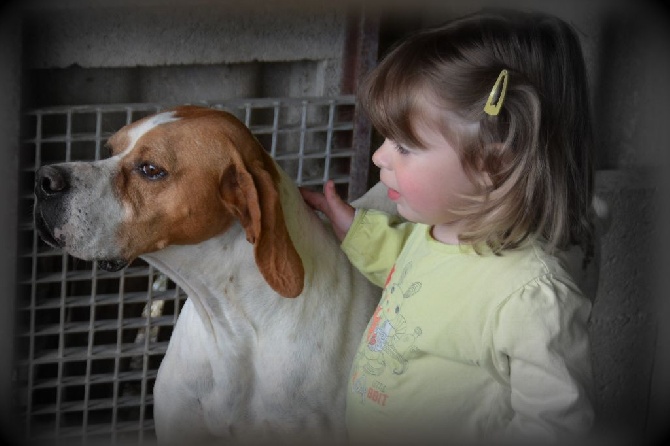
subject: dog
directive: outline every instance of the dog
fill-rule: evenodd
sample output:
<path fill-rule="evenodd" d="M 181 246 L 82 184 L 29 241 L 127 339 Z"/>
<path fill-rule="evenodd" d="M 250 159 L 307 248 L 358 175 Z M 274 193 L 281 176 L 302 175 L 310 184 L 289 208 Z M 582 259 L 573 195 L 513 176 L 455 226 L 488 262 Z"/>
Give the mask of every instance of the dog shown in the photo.
<path fill-rule="evenodd" d="M 36 173 L 34 219 L 42 240 L 80 259 L 97 261 L 102 269 L 118 270 L 140 257 L 167 275 L 188 294 L 154 385 L 154 417 L 158 442 L 198 444 L 223 441 L 235 444 L 345 442 L 344 400 L 350 365 L 365 328 L 379 297 L 379 291 L 351 266 L 329 227 L 305 204 L 295 184 L 269 156 L 247 128 L 230 113 L 205 107 L 183 106 L 153 115 L 123 127 L 107 141 L 112 156 L 101 161 L 63 163 L 41 167 Z"/>

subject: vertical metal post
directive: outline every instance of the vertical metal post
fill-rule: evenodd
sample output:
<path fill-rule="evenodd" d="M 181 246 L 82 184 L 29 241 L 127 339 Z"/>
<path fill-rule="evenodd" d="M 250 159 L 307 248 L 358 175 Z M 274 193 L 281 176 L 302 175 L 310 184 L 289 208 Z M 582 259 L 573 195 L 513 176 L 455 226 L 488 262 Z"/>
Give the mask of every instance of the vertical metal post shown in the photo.
<path fill-rule="evenodd" d="M 361 80 L 377 63 L 379 40 L 379 19 L 362 12 L 349 19 L 347 34 L 347 41 L 343 57 L 344 67 L 343 71 L 342 88 L 343 94 L 355 94 Z M 352 146 L 354 153 L 352 160 L 350 175 L 351 179 L 348 196 L 348 200 L 354 200 L 367 191 L 369 180 L 370 152 L 371 126 L 369 121 L 357 106 L 354 112 L 354 127 L 352 139 Z"/>

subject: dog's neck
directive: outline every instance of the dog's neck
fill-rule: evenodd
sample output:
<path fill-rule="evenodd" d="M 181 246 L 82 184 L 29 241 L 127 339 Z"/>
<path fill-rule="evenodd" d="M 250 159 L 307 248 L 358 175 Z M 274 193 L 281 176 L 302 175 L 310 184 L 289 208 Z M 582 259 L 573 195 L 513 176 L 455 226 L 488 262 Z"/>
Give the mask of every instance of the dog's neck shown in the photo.
<path fill-rule="evenodd" d="M 141 256 L 144 260 L 164 273 L 186 292 L 206 325 L 210 324 L 212 330 L 232 331 L 238 334 L 245 330 L 253 330 L 267 317 L 276 317 L 276 311 L 293 311 L 302 305 L 301 295 L 294 299 L 287 299 L 274 292 L 263 278 L 255 263 L 253 247 L 246 239 L 244 229 L 236 223 L 224 233 L 196 245 L 173 245 L 159 251 Z M 333 263 L 326 268 L 335 268 L 335 260 L 323 255 L 323 251 L 314 253 L 314 246 L 327 247 L 334 257 L 339 255 L 338 243 L 333 235 L 323 225 L 316 215 L 306 206 L 293 182 L 283 172 L 279 188 L 287 229 L 302 260 L 305 271 L 305 287 L 310 287 L 315 261 Z M 314 242 L 314 238 L 320 238 L 319 243 Z"/>
<path fill-rule="evenodd" d="M 281 177 L 279 188 L 286 227 L 294 245 L 302 260 L 306 277 L 310 277 L 316 260 L 326 267 L 325 271 L 332 271 L 335 266 L 334 259 L 340 252 L 339 243 L 331 229 L 327 228 L 322 220 L 317 217 L 316 213 L 306 205 L 300 193 L 294 183 L 283 170 L 279 169 Z M 324 255 L 325 250 L 332 255 Z M 332 265 L 325 264 L 333 261 Z"/>
<path fill-rule="evenodd" d="M 165 274 L 172 280 L 188 295 L 206 326 L 213 331 L 221 328 L 214 327 L 215 321 L 224 321 L 228 318 L 233 318 L 226 324 L 233 330 L 246 330 L 246 323 L 238 327 L 237 318 L 226 306 L 229 302 L 221 302 L 220 295 L 230 296 L 229 300 L 237 298 L 235 291 L 240 288 L 237 283 L 243 280 L 250 291 L 261 292 L 260 288 L 267 287 L 261 277 L 253 277 L 256 270 L 252 268 L 254 262 L 252 247 L 246 242 L 242 228 L 236 224 L 225 233 L 196 245 L 173 245 L 159 251 L 141 256 L 147 262 Z"/>

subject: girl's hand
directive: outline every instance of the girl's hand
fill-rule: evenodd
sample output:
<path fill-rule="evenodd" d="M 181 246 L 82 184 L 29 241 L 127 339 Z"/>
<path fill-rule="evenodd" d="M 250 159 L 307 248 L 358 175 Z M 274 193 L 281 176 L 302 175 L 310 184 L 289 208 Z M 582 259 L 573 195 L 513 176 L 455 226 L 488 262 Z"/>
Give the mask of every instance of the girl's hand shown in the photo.
<path fill-rule="evenodd" d="M 331 222 L 336 236 L 341 242 L 346 235 L 353 221 L 355 213 L 354 208 L 342 200 L 336 192 L 334 182 L 331 180 L 324 185 L 324 194 L 300 188 L 300 191 L 305 201 L 310 207 L 323 213 Z"/>

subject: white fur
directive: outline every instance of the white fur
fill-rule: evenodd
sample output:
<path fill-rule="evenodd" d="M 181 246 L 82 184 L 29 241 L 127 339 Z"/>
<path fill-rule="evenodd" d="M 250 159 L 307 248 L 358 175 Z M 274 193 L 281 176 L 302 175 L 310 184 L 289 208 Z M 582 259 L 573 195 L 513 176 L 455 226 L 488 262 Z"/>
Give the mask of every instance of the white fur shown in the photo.
<path fill-rule="evenodd" d="M 159 125 L 179 120 L 179 118 L 174 117 L 174 112 L 163 112 L 150 117 L 136 126 L 129 130 L 128 135 L 130 139 L 129 143 L 125 150 L 118 155 L 120 159 L 132 151 L 141 137 Z"/>
<path fill-rule="evenodd" d="M 54 228 L 54 237 L 66 240 L 65 248 L 68 253 L 78 258 L 89 260 L 100 258 L 115 258 L 120 255 L 119 247 L 109 243 L 110 234 L 114 232 L 120 223 L 123 213 L 121 205 L 114 193 L 112 178 L 118 162 L 112 158 L 90 163 L 84 162 L 78 162 L 63 164 L 68 166 L 71 193 L 67 194 L 63 199 L 64 211 L 67 215 L 62 226 Z"/>

